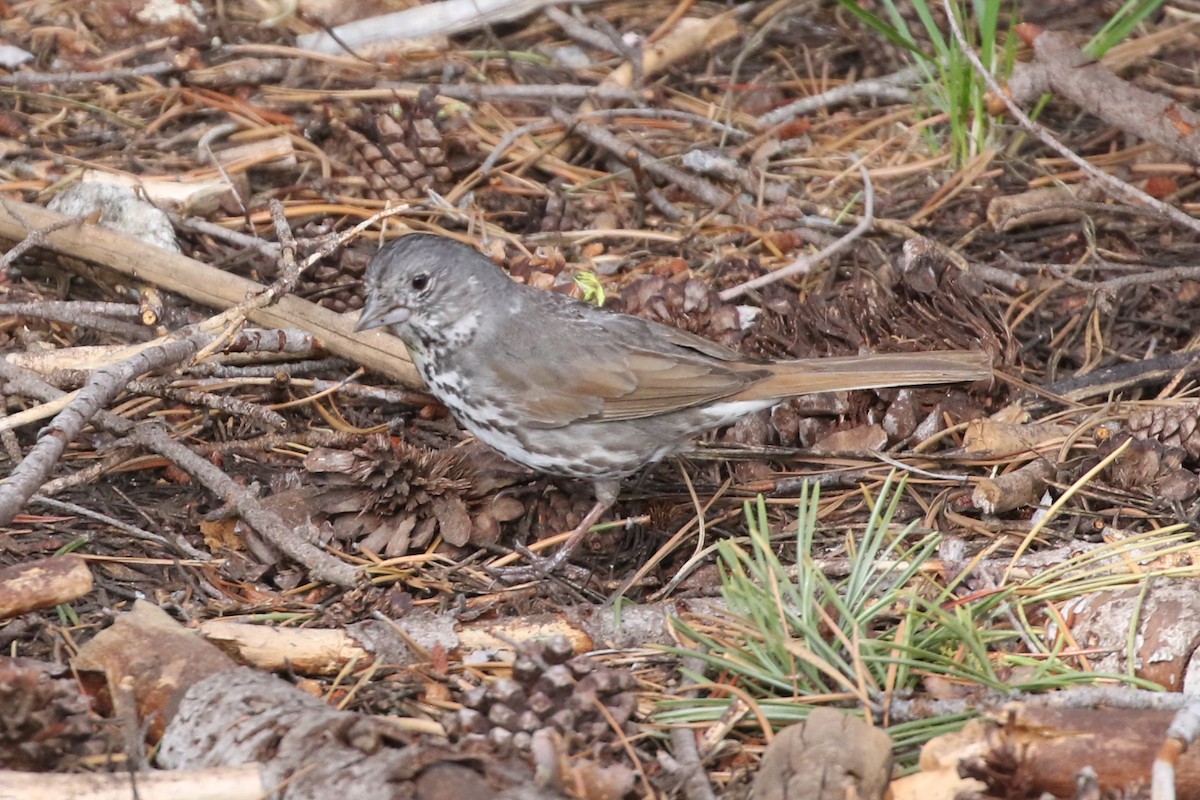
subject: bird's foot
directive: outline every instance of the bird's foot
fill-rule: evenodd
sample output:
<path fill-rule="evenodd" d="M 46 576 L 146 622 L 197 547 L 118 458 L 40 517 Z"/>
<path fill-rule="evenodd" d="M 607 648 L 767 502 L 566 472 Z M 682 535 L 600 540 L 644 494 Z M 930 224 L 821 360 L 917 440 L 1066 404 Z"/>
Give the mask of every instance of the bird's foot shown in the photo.
<path fill-rule="evenodd" d="M 511 566 L 495 568 L 486 568 L 487 572 L 500 582 L 509 586 L 541 580 L 559 572 L 572 581 L 583 582 L 592 574 L 587 569 L 567 563 L 571 554 L 565 546 L 552 557 L 540 557 L 523 545 L 517 545 L 513 548 L 524 557 L 528 563 L 521 566 Z"/>
<path fill-rule="evenodd" d="M 610 506 L 611 502 L 598 501 L 570 534 L 562 546 L 554 555 L 547 558 L 538 556 L 523 545 L 518 545 L 514 548 L 530 562 L 526 566 L 514 567 L 488 568 L 488 572 L 503 583 L 510 585 L 538 580 L 563 570 L 571 580 L 584 581 L 591 575 L 589 570 L 569 564 L 568 561 L 583 539 L 604 512 Z"/>

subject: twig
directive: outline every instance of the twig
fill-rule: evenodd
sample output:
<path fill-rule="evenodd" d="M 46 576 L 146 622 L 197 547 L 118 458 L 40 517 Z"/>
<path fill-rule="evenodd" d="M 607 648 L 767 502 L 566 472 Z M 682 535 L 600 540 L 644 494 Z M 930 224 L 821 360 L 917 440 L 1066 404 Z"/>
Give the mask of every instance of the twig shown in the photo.
<path fill-rule="evenodd" d="M 230 415 L 243 417 L 265 432 L 288 428 L 288 422 L 283 416 L 270 409 L 249 401 L 236 397 L 172 386 L 160 380 L 133 380 L 128 383 L 128 391 L 140 394 L 176 400 L 180 402 L 224 412 Z"/>
<path fill-rule="evenodd" d="M 297 40 L 298 47 L 318 53 L 335 54 L 348 50 L 352 52 L 368 45 L 436 35 L 446 36 L 521 18 L 551 4 L 555 0 L 440 0 L 434 3 L 352 21 L 328 30 L 300 36 Z M 578 4 L 590 3 L 596 0 L 574 0 Z"/>
<path fill-rule="evenodd" d="M 557 25 L 571 38 L 607 53 L 615 55 L 617 51 L 612 40 L 608 37 L 576 19 L 571 15 L 554 6 L 549 6 L 543 10 L 543 14 Z"/>
<path fill-rule="evenodd" d="M 641 88 L 644 81 L 644 56 L 640 46 L 627 42 L 608 20 L 602 17 L 595 17 L 592 24 L 610 40 L 613 46 L 624 59 L 632 71 L 632 76 L 628 85 L 634 87 Z"/>
<path fill-rule="evenodd" d="M 1085 281 L 1067 274 L 1067 269 L 1061 265 L 1047 264 L 1046 267 L 1057 277 L 1078 288 L 1084 288 L 1110 296 L 1115 296 L 1133 286 L 1148 284 L 1164 286 L 1170 282 L 1195 280 L 1200 279 L 1200 266 L 1190 265 L 1173 267 L 1129 274 L 1107 279 L 1099 282 Z"/>
<path fill-rule="evenodd" d="M 978 75 L 983 78 L 994 95 L 1002 99 L 1009 112 L 1021 126 L 1034 135 L 1047 146 L 1091 176 L 1111 194 L 1135 204 L 1150 207 L 1182 227 L 1200 232 L 1200 221 L 1173 206 L 1162 202 L 1122 180 L 1096 167 L 1052 136 L 1046 128 L 1032 120 L 1016 103 L 1012 101 L 996 79 L 985 67 L 964 35 L 950 0 L 942 0 L 948 23 L 958 46 L 971 63 Z"/>
<path fill-rule="evenodd" d="M 738 212 L 745 213 L 749 211 L 732 195 L 706 181 L 691 175 L 664 162 L 601 128 L 575 121 L 569 113 L 557 108 L 551 110 L 551 114 L 559 121 L 595 145 L 611 153 L 626 163 L 637 163 L 644 171 L 680 188 L 696 199 L 718 209 L 733 206 Z"/>
<path fill-rule="evenodd" d="M 269 433 L 252 438 L 202 444 L 197 447 L 206 455 L 237 453 L 261 453 L 284 447 L 293 447 L 297 445 L 311 448 L 322 447 L 338 449 L 348 449 L 359 445 L 363 440 L 363 434 L 337 431 L 329 431 L 316 428 L 311 428 L 305 431 L 293 433 Z"/>
<path fill-rule="evenodd" d="M 6 396 L 20 396 L 34 398 L 44 403 L 63 398 L 67 393 L 42 379 L 37 373 L 0 358 L 0 380 L 4 381 L 0 388 L 2 394 Z M 124 436 L 132 429 L 133 423 L 127 419 L 104 409 L 99 409 L 95 415 L 95 421 L 107 430 L 119 436 Z"/>
<path fill-rule="evenodd" d="M 912 66 L 882 78 L 863 80 L 831 89 L 819 94 L 810 96 L 773 110 L 758 117 L 758 123 L 766 129 L 791 120 L 797 116 L 861 97 L 887 100 L 899 103 L 911 102 L 912 92 L 906 86 L 917 82 L 921 76 L 920 68 Z"/>
<path fill-rule="evenodd" d="M 857 225 L 847 234 L 811 256 L 801 256 L 785 267 L 722 291 L 718 296 L 724 301 L 735 299 L 750 290 L 810 271 L 814 265 L 828 259 L 847 248 L 856 240 L 871 230 L 874 222 L 874 187 L 865 166 L 860 165 L 859 169 L 864 185 L 863 213 Z"/>
<path fill-rule="evenodd" d="M 280 250 L 280 244 L 257 237 L 245 234 L 205 220 L 193 217 L 184 217 L 172 212 L 167 212 L 169 219 L 174 227 L 180 230 L 197 233 L 210 237 L 219 241 L 226 241 L 240 248 L 252 248 L 271 258 L 278 258 Z"/>
<path fill-rule="evenodd" d="M 1085 111 L 1101 118 L 1120 129 L 1167 148 L 1181 155 L 1194 165 L 1200 162 L 1200 114 L 1169 96 L 1141 89 L 1120 78 L 1099 61 L 1076 46 L 1066 34 L 1026 23 L 1015 26 L 1014 32 L 1034 51 L 1034 61 L 1017 65 L 1009 82 L 1010 97 L 1016 102 L 1032 102 L 1048 91 L 1065 96 Z"/>
<path fill-rule="evenodd" d="M 133 538 L 155 543 L 181 556 L 201 561 L 210 561 L 212 556 L 196 549 L 182 539 L 176 540 L 168 538 L 87 508 L 74 503 L 59 500 L 36 493 L 30 499 L 31 503 L 46 506 L 55 510 L 88 518 L 115 528 Z"/>
<path fill-rule="evenodd" d="M 186 360 L 212 339 L 211 334 L 199 333 L 150 347 L 121 362 L 104 367 L 94 372 L 88 382 L 46 428 L 34 446 L 0 486 L 0 525 L 8 525 L 28 500 L 46 480 L 67 446 L 93 417 L 124 389 L 129 380 L 156 368 Z"/>
<path fill-rule="evenodd" d="M 85 485 L 97 480 L 107 473 L 134 456 L 139 452 L 138 448 L 131 446 L 109 449 L 100 460 L 91 461 L 87 466 L 46 482 L 40 488 L 38 496 L 53 496 L 72 488 Z M 102 427 L 109 427 L 101 424 Z"/>
<path fill-rule="evenodd" d="M 619 117 L 625 117 L 676 120 L 706 126 L 723 133 L 744 138 L 750 134 L 742 130 L 698 114 L 670 109 L 646 108 L 619 108 L 588 111 L 573 118 L 594 117 L 609 120 Z M 493 170 L 497 161 L 521 137 L 533 132 L 561 127 L 561 123 L 557 121 L 537 120 L 513 129 L 504 135 L 492 149 L 480 168 L 481 175 L 486 176 Z"/>
<path fill-rule="evenodd" d="M 487 102 L 512 100 L 553 103 L 562 100 L 595 100 L 637 102 L 650 100 L 653 96 L 652 91 L 631 89 L 623 86 L 596 86 L 552 84 L 494 85 L 478 85 L 461 84 L 457 85 L 438 85 L 437 90 L 439 95 L 462 101 Z M 415 92 L 428 88 L 427 84 L 397 84 L 396 89 L 409 89 Z"/>
<path fill-rule="evenodd" d="M 4 427 L 0 427 L 0 442 L 3 446 L 6 454 L 13 464 L 17 463 L 21 460 L 22 456 L 20 444 L 11 428 Z M 0 422 L 2 422 L 7 415 L 7 409 L 0 403 Z"/>
<path fill-rule="evenodd" d="M 213 320 L 215 325 L 226 325 L 244 311 L 255 323 L 274 328 L 300 327 L 318 336 L 327 350 L 333 354 L 346 356 L 374 371 L 411 386 L 418 385 L 420 381 L 401 342 L 382 332 L 353 333 L 354 316 L 338 314 L 294 296 L 282 297 L 276 305 L 264 307 L 270 296 L 244 303 L 245 297 L 262 292 L 263 285 L 209 266 L 179 254 L 170 253 L 131 237 L 97 226 L 86 226 L 77 231 L 60 231 L 79 222 L 42 208 L 0 198 L 0 236 L 20 242 L 7 255 L 38 242 L 55 252 L 93 261 L 184 295 L 196 302 L 222 308 L 237 303 L 240 310 Z M 330 237 L 311 259 L 321 258 L 364 229 L 410 207 L 402 204 L 375 215 L 336 237 Z"/>
<path fill-rule="evenodd" d="M 357 569 L 339 560 L 312 544 L 316 537 L 316 532 L 310 522 L 297 530 L 284 523 L 277 513 L 264 507 L 254 495 L 209 461 L 171 437 L 164 426 L 155 421 L 136 425 L 131 434 L 133 440 L 170 460 L 235 510 L 246 523 L 291 559 L 306 567 L 314 578 L 345 587 L 355 586 L 360 573 Z"/>
<path fill-rule="evenodd" d="M 164 75 L 181 71 L 181 67 L 171 63 L 157 63 L 128 68 L 117 68 L 94 72 L 67 72 L 59 73 L 25 72 L 0 76 L 0 86 L 21 86 L 60 85 L 79 83 L 95 83 L 104 84 L 123 79 Z"/>
<path fill-rule="evenodd" d="M 672 746 L 672 755 L 677 763 L 674 770 L 682 780 L 682 789 L 684 797 L 688 800 L 715 800 L 715 795 L 704 768 L 695 739 L 696 733 L 690 726 L 680 726 L 671 727 L 670 734 Z M 703 660 L 697 656 L 688 656 L 680 663 L 680 671 L 703 675 L 706 666 Z M 698 693 L 694 690 L 682 694 L 681 697 L 695 697 Z"/>
<path fill-rule="evenodd" d="M 129 319 L 139 319 L 142 313 L 136 304 L 128 303 L 97 301 L 60 301 L 41 300 L 24 303 L 0 303 L 0 316 L 20 316 L 27 315 L 44 317 L 47 312 L 74 315 L 84 314 Z"/>
<path fill-rule="evenodd" d="M 296 259 L 297 244 L 287 221 L 286 212 L 282 203 L 276 199 L 272 199 L 269 205 L 272 219 L 280 249 L 277 259 L 283 264 L 280 275 L 270 288 L 280 296 L 291 293 L 299 279 L 303 266 L 310 266 L 314 261 L 307 262 L 302 266 L 297 264 Z"/>
<path fill-rule="evenodd" d="M 10 303 L 0 304 L 0 316 L 15 316 L 39 319 L 73 325 L 114 334 L 138 341 L 144 341 L 153 336 L 153 332 L 144 326 L 112 318 L 118 313 L 125 317 L 140 318 L 141 312 L 137 305 L 116 303 L 96 303 L 85 301 L 37 301 L 28 303 Z M 103 311 L 91 311 L 92 306 L 102 307 Z"/>
<path fill-rule="evenodd" d="M 881 461 L 902 471 L 938 480 L 948 481 L 965 485 L 970 477 L 966 474 L 937 473 L 908 464 L 881 451 L 870 450 L 870 454 Z"/>
<path fill-rule="evenodd" d="M 18 209 L 22 204 L 12 203 L 6 199 L 0 198 L 5 209 L 24 226 L 23 236 L 16 239 L 16 244 L 0 257 L 0 271 L 5 271 L 25 252 L 38 247 L 49 248 L 48 235 L 84 222 L 82 218 L 72 217 L 56 217 L 52 223 L 42 226 L 30 225 Z"/>
<path fill-rule="evenodd" d="M 216 363 L 211 360 L 194 366 L 188 370 L 188 375 L 192 377 L 245 378 L 268 378 L 274 380 L 281 374 L 293 378 L 313 374 L 327 374 L 332 371 L 336 373 L 352 367 L 351 362 L 339 357 L 324 358 L 282 363 L 250 364 L 236 364 Z"/>
<path fill-rule="evenodd" d="M 1119 364 L 1094 370 L 1083 375 L 1066 379 L 1042 388 L 1045 392 L 1070 400 L 1078 401 L 1089 397 L 1102 396 L 1137 387 L 1169 380 L 1178 375 L 1189 376 L 1200 373 L 1200 351 L 1184 351 L 1135 362 Z"/>

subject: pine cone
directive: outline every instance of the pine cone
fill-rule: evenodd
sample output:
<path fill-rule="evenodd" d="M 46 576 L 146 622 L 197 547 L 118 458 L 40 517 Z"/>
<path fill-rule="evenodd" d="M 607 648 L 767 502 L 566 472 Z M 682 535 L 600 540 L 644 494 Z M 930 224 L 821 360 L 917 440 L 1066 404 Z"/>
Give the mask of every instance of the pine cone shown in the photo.
<path fill-rule="evenodd" d="M 589 656 L 574 656 L 570 642 L 562 635 L 545 642 L 529 643 L 522 648 L 513 664 L 512 678 L 500 678 L 485 686 L 468 691 L 463 698 L 463 708 L 447 716 L 442 722 L 453 739 L 486 739 L 502 754 L 512 750 L 527 751 L 536 731 L 548 729 L 563 738 L 565 750 L 572 751 L 600 747 L 616 753 L 621 747 L 620 735 L 598 706 L 602 704 L 607 714 L 626 735 L 634 733 L 631 718 L 636 708 L 635 681 L 629 670 L 602 667 Z"/>
<path fill-rule="evenodd" d="M 1159 407 L 1141 407 L 1131 413 L 1125 425 L 1126 429 L 1137 439 L 1153 439 L 1168 447 L 1177 447 L 1182 449 L 1191 461 L 1200 460 L 1200 403 L 1191 403 L 1183 406 Z"/>
<path fill-rule="evenodd" d="M 1193 471 L 1182 466 L 1187 454 L 1182 448 L 1168 446 L 1155 439 L 1134 439 L 1131 444 L 1106 471 L 1106 477 L 1115 487 L 1132 492 L 1148 493 L 1157 498 L 1170 501 L 1191 502 L 1200 492 L 1200 477 Z M 1106 440 L 1097 448 L 1096 459 L 1102 459 L 1131 438 L 1130 433 L 1121 433 Z"/>
<path fill-rule="evenodd" d="M 353 450 L 314 449 L 305 459 L 305 466 L 313 475 L 313 484 L 299 498 L 311 518 L 331 521 L 335 538 L 360 541 L 362 547 L 391 557 L 424 547 L 437 532 L 451 545 L 460 546 L 480 536 L 493 539 L 498 523 L 519 516 L 510 509 L 497 510 L 494 504 L 479 509 L 477 501 L 507 481 L 477 472 L 467 449 L 458 448 L 436 451 L 381 435 L 369 439 L 364 445 Z"/>
<path fill-rule="evenodd" d="M 676 327 L 734 347 L 743 337 L 737 306 L 721 300 L 718 293 L 703 280 L 693 277 L 684 269 L 670 276 L 656 275 L 640 276 L 622 289 L 619 298 L 614 298 L 612 306 L 617 310 Z"/>
<path fill-rule="evenodd" d="M 439 108 L 431 95 L 419 97 L 414 103 L 401 103 L 399 117 L 384 113 L 365 121 L 360 129 L 355 129 L 338 119 L 331 120 L 331 127 L 353 149 L 349 159 L 357 172 L 365 178 L 372 197 L 389 201 L 423 198 L 430 188 L 446 193 L 458 177 L 474 169 L 482 160 L 475 147 L 475 142 L 458 118 L 438 114 Z"/>
<path fill-rule="evenodd" d="M 94 732 L 87 701 L 73 680 L 53 678 L 50 672 L 51 665 L 42 665 L 29 659 L 0 658 L 0 708 L 5 709 L 0 727 L 0 768 L 29 771 L 61 770 L 65 768 L 67 757 L 84 755 L 86 743 L 93 737 Z"/>

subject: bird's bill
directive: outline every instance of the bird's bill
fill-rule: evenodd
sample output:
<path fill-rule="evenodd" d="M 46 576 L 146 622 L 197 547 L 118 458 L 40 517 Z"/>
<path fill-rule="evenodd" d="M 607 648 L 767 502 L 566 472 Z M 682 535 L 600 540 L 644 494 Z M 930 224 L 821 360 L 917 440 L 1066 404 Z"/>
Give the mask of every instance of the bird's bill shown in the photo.
<path fill-rule="evenodd" d="M 369 298 L 364 306 L 353 330 L 358 332 L 386 325 L 402 324 L 408 321 L 411 315 L 410 309 L 404 307 L 388 306 Z"/>

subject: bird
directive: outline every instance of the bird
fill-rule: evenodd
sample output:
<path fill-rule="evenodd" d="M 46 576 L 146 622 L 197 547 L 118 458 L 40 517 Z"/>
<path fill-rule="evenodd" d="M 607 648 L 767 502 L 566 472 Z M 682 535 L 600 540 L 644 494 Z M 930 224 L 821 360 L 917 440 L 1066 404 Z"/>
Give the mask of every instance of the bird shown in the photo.
<path fill-rule="evenodd" d="M 519 578 L 550 574 L 566 563 L 586 533 L 617 500 L 621 481 L 649 465 L 688 449 L 696 436 L 800 394 L 974 381 L 992 377 L 990 356 L 977 351 L 943 351 L 782 360 L 757 360 L 695 334 L 518 283 L 478 250 L 447 236 L 412 232 L 391 240 L 373 255 L 364 274 L 365 298 L 355 331 L 384 327 L 403 342 L 428 389 L 464 429 L 507 459 L 539 473 L 591 481 L 596 502 L 555 555 L 527 568 L 518 568 Z"/>

